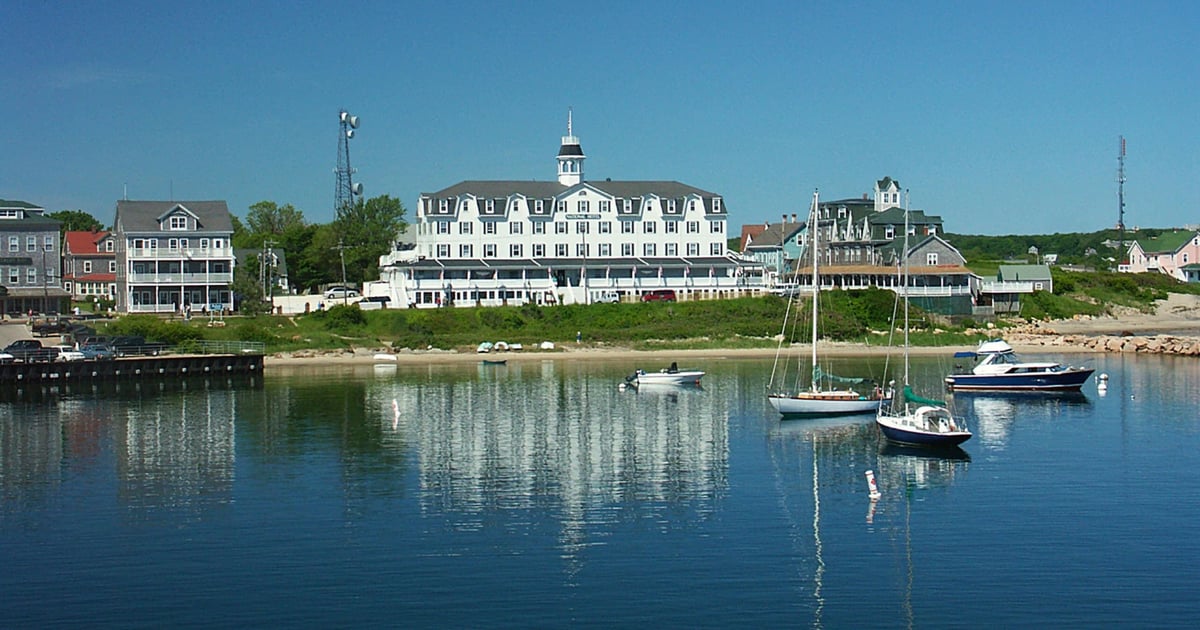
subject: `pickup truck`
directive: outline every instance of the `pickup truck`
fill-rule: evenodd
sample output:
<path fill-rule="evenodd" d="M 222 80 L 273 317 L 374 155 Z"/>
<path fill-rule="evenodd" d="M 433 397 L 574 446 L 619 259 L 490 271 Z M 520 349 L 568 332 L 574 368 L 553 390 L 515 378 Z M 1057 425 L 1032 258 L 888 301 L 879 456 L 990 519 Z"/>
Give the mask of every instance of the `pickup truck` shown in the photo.
<path fill-rule="evenodd" d="M 3 353 L 11 356 L 13 360 L 28 363 L 33 362 L 53 360 L 56 353 L 49 349 L 43 346 L 41 342 L 35 339 L 23 339 L 12 342 L 2 350 Z"/>
<path fill-rule="evenodd" d="M 69 320 L 52 317 L 41 317 L 33 320 L 31 324 L 31 333 L 36 337 L 41 336 L 60 335 L 66 333 L 70 330 L 71 324 Z"/>
<path fill-rule="evenodd" d="M 151 356 L 157 356 L 168 348 L 168 344 L 160 342 L 150 341 L 141 336 L 119 336 L 111 339 L 110 343 L 118 357 L 146 355 Z"/>

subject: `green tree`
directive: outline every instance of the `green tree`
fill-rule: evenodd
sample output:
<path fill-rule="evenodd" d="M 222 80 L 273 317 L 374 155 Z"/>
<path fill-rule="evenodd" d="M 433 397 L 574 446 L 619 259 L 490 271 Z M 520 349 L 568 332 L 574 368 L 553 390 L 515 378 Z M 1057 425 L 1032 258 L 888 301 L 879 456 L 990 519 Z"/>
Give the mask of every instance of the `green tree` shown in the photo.
<path fill-rule="evenodd" d="M 275 240 L 291 231 L 302 229 L 307 225 L 303 213 L 295 208 L 290 204 L 278 205 L 274 202 L 264 200 L 250 206 L 246 218 L 246 222 L 250 233 L 265 240 Z"/>
<path fill-rule="evenodd" d="M 408 228 L 404 220 L 405 210 L 400 200 L 385 194 L 365 201 L 361 199 L 338 210 L 333 227 L 340 242 L 333 247 L 342 247 L 340 255 L 345 257 L 346 281 L 358 283 L 378 277 L 379 258 L 392 250 L 395 239 Z M 340 256 L 334 256 L 332 262 L 338 266 L 337 277 L 341 277 Z"/>
<path fill-rule="evenodd" d="M 87 231 L 91 232 L 105 230 L 105 226 L 98 220 L 90 214 L 81 210 L 63 210 L 46 214 L 46 217 L 60 221 L 62 224 L 61 228 L 63 232 L 70 231 Z"/>
<path fill-rule="evenodd" d="M 252 316 L 265 313 L 270 310 L 270 306 L 266 301 L 259 279 L 257 265 L 251 264 L 245 264 L 236 266 L 232 286 L 233 293 L 240 299 L 238 308 L 241 313 Z"/>

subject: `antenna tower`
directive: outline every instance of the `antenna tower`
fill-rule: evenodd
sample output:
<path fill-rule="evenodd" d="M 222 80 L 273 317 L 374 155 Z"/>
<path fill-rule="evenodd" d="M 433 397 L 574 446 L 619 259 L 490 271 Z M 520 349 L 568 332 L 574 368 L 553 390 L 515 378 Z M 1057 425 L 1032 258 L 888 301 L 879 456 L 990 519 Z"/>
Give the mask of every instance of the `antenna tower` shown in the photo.
<path fill-rule="evenodd" d="M 354 138 L 355 132 L 359 125 L 359 118 L 344 110 L 340 110 L 339 115 L 339 140 L 337 158 L 335 200 L 335 213 L 354 204 L 357 196 L 361 197 L 363 190 L 362 183 L 353 183 L 352 176 L 356 171 L 350 165 L 349 141 Z"/>
<path fill-rule="evenodd" d="M 1117 226 L 1119 235 L 1118 242 L 1118 254 L 1121 259 L 1124 257 L 1124 234 L 1125 230 L 1124 217 L 1125 208 L 1124 191 L 1123 189 L 1126 178 L 1124 167 L 1126 152 L 1126 142 L 1124 136 L 1119 136 L 1118 175 L 1117 174 L 1119 206 L 1119 216 Z M 1118 260 L 1118 265 L 1122 261 Z"/>

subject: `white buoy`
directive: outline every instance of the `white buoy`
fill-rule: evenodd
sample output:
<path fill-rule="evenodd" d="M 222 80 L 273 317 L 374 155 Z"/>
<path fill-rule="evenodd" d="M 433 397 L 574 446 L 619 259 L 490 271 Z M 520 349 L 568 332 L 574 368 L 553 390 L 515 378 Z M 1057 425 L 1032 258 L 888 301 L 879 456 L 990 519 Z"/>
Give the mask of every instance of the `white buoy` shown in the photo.
<path fill-rule="evenodd" d="M 877 487 L 876 481 L 872 470 L 869 470 L 864 473 L 867 479 L 869 490 L 869 497 L 872 499 L 878 499 L 881 495 Z"/>
<path fill-rule="evenodd" d="M 1102 382 L 1107 382 L 1109 377 L 1108 377 L 1107 373 L 1103 373 L 1099 375 L 1099 380 Z"/>

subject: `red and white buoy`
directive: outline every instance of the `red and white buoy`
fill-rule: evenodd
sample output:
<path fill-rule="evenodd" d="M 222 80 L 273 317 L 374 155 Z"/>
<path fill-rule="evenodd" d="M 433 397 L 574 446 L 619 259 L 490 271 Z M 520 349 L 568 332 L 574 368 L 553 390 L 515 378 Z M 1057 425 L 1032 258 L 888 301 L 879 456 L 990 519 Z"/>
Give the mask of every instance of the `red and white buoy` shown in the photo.
<path fill-rule="evenodd" d="M 869 490 L 869 497 L 873 500 L 880 498 L 881 494 L 878 489 L 873 471 L 868 469 L 865 474 L 867 479 Z"/>

